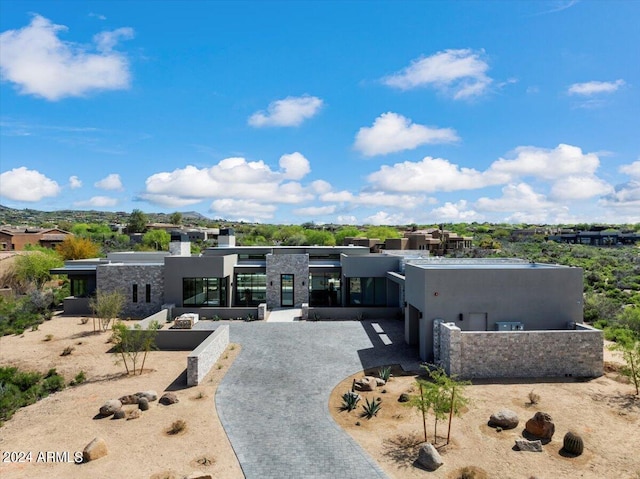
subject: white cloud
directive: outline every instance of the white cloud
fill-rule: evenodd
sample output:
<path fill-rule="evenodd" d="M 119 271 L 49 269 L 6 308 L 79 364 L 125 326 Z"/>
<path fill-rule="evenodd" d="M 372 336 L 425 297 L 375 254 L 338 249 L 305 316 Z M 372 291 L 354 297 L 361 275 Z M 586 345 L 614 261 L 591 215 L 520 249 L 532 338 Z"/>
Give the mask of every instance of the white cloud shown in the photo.
<path fill-rule="evenodd" d="M 61 189 L 56 181 L 52 180 L 36 170 L 30 170 L 25 167 L 18 167 L 0 174 L 0 185 L 2 185 L 2 191 L 1 195 L 8 199 L 16 201 L 35 202 L 39 201 L 46 197 L 55 197 L 60 193 Z"/>
<path fill-rule="evenodd" d="M 262 161 L 250 162 L 243 158 L 228 158 L 209 168 L 198 168 L 191 165 L 168 172 L 155 173 L 147 178 L 145 193 L 139 197 L 152 202 L 158 198 L 165 202 L 169 199 L 174 203 L 178 201 L 198 201 L 209 198 L 222 198 L 241 199 L 271 203 L 287 203 L 294 204 L 313 199 L 313 187 L 306 188 L 294 181 L 287 181 L 293 178 L 297 179 L 307 174 L 310 170 L 308 161 L 299 152 L 284 156 L 280 160 L 281 171 L 274 171 Z"/>
<path fill-rule="evenodd" d="M 136 198 L 139 200 L 143 200 L 163 207 L 172 208 L 178 208 L 193 205 L 201 202 L 202 198 L 185 198 L 173 195 L 143 193 Z"/>
<path fill-rule="evenodd" d="M 118 40 L 133 37 L 133 29 L 123 28 L 110 32 L 99 33 L 94 39 L 97 53 L 92 53 L 86 46 L 60 40 L 58 34 L 67 30 L 67 26 L 57 25 L 39 15 L 35 15 L 29 25 L 19 30 L 8 30 L 0 34 L 0 74 L 3 79 L 16 85 L 20 93 L 38 96 L 53 101 L 72 96 L 82 96 L 96 90 L 115 90 L 128 88 L 130 83 L 129 61 L 124 54 L 112 50 Z"/>
<path fill-rule="evenodd" d="M 401 214 L 396 213 L 394 214 L 383 211 L 378 212 L 364 219 L 364 224 L 377 225 L 395 225 L 410 224 L 415 222 L 413 218 L 405 216 Z"/>
<path fill-rule="evenodd" d="M 469 203 L 465 200 L 460 200 L 454 203 L 446 202 L 443 206 L 433 209 L 430 213 L 430 217 L 434 218 L 440 221 L 444 220 L 449 221 L 472 221 L 482 219 L 480 215 L 474 209 L 469 209 Z"/>
<path fill-rule="evenodd" d="M 313 192 L 317 194 L 321 194 L 330 192 L 332 188 L 331 184 L 328 182 L 324 180 L 316 180 L 311 183 L 310 187 Z"/>
<path fill-rule="evenodd" d="M 339 215 L 335 220 L 337 224 L 348 225 L 357 225 L 358 223 L 357 217 L 350 215 Z"/>
<path fill-rule="evenodd" d="M 573 83 L 568 89 L 568 94 L 573 95 L 590 96 L 595 95 L 613 93 L 626 84 L 623 79 L 619 79 L 611 82 L 593 81 L 582 83 Z"/>
<path fill-rule="evenodd" d="M 296 215 L 301 216 L 321 216 L 335 213 L 336 205 L 329 205 L 327 206 L 313 206 L 302 208 L 292 210 Z"/>
<path fill-rule="evenodd" d="M 118 203 L 118 199 L 104 196 L 95 196 L 85 201 L 74 202 L 74 206 L 81 207 L 88 207 L 103 208 L 116 206 Z"/>
<path fill-rule="evenodd" d="M 266 111 L 259 111 L 253 114 L 248 120 L 249 125 L 255 127 L 299 126 L 303 121 L 316 115 L 324 103 L 319 97 L 305 95 L 300 97 L 288 97 L 284 99 L 275 101 L 270 103 Z"/>
<path fill-rule="evenodd" d="M 354 205 L 363 206 L 386 206 L 401 209 L 412 209 L 424 203 L 426 198 L 424 196 L 402 195 L 395 195 L 382 192 L 364 192 L 352 197 L 351 201 Z"/>
<path fill-rule="evenodd" d="M 271 219 L 277 208 L 275 205 L 267 204 L 248 200 L 226 199 L 213 200 L 209 211 L 222 218 L 235 220 L 256 221 Z"/>
<path fill-rule="evenodd" d="M 622 165 L 619 169 L 619 171 L 628 175 L 632 177 L 640 179 L 640 159 L 628 165 Z"/>
<path fill-rule="evenodd" d="M 503 197 L 497 198 L 492 198 L 482 197 L 475 202 L 475 208 L 481 211 L 499 212 L 518 211 L 530 212 L 544 210 L 553 207 L 553 203 L 549 202 L 544 195 L 535 192 L 531 186 L 525 183 L 509 184 L 502 188 Z"/>
<path fill-rule="evenodd" d="M 75 189 L 83 187 L 82 186 L 82 182 L 78 177 L 74 175 L 69 178 L 69 186 L 71 189 Z"/>
<path fill-rule="evenodd" d="M 449 49 L 427 57 L 423 57 L 412 61 L 410 65 L 399 72 L 382 79 L 386 85 L 406 90 L 424 86 L 431 86 L 444 93 L 452 95 L 454 99 L 464 99 L 481 95 L 486 92 L 493 79 L 485 75 L 490 66 L 482 59 L 484 51 L 474 51 L 470 49 Z"/>
<path fill-rule="evenodd" d="M 298 152 L 293 152 L 295 153 L 282 155 L 279 161 L 279 165 L 284 171 L 284 177 L 288 179 L 297 180 L 301 179 L 311 171 L 309 162 L 303 155 Z"/>
<path fill-rule="evenodd" d="M 354 196 L 352 193 L 346 190 L 335 192 L 332 191 L 321 194 L 320 197 L 321 200 L 327 202 L 349 202 L 353 200 Z"/>
<path fill-rule="evenodd" d="M 605 181 L 595 176 L 581 175 L 583 176 L 569 176 L 556 181 L 552 186 L 549 197 L 554 200 L 583 200 L 597 196 L 605 195 L 613 191 L 612 186 Z"/>
<path fill-rule="evenodd" d="M 433 128 L 414 123 L 410 119 L 390 111 L 379 116 L 375 121 L 372 127 L 361 127 L 356 136 L 354 147 L 367 156 L 381 155 L 406 150 L 414 149 L 421 145 L 439 143 L 448 143 L 457 141 L 460 139 L 452 128 Z"/>
<path fill-rule="evenodd" d="M 593 175 L 600 164 L 597 154 L 593 153 L 583 154 L 581 148 L 565 144 L 560 144 L 554 149 L 550 149 L 527 146 L 518 147 L 514 150 L 515 158 L 511 160 L 500 158 L 492 164 L 489 171 L 509 175 L 513 178 L 524 176 L 531 176 L 548 180 L 556 179 L 571 175 Z"/>
<path fill-rule="evenodd" d="M 123 186 L 119 174 L 109 174 L 108 176 L 100 180 L 94 184 L 95 187 L 106 190 L 122 190 Z"/>
<path fill-rule="evenodd" d="M 397 163 L 392 166 L 384 165 L 377 171 L 371 174 L 367 178 L 376 188 L 385 191 L 407 192 L 412 191 L 429 192 L 477 189 L 492 185 L 504 183 L 509 180 L 509 175 L 494 171 L 480 172 L 474 169 L 461 167 L 442 158 L 425 157 L 422 161 Z"/>

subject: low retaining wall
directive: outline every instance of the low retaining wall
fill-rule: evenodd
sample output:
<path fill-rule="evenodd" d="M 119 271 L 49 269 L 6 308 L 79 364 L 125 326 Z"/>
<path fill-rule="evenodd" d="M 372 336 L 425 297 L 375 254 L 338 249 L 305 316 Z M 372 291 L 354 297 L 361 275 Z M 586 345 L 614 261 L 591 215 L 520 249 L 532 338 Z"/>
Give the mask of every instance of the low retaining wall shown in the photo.
<path fill-rule="evenodd" d="M 258 307 L 235 307 L 231 308 L 209 307 L 173 307 L 171 313 L 175 317 L 185 313 L 197 313 L 200 315 L 200 319 L 211 319 L 215 316 L 217 316 L 221 319 L 229 319 L 246 318 L 250 313 L 254 318 L 258 318 Z"/>
<path fill-rule="evenodd" d="M 580 324 L 576 324 L 576 329 L 558 330 L 498 332 L 474 331 L 462 331 L 452 323 L 441 323 L 439 343 L 439 362 L 448 374 L 455 375 L 465 379 L 482 378 L 580 377 L 597 377 L 603 375 L 603 336 L 602 331 Z"/>
<path fill-rule="evenodd" d="M 194 386 L 199 384 L 209 372 L 229 343 L 229 325 L 222 325 L 211 334 L 195 349 L 190 353 L 187 359 L 187 386 Z"/>
<path fill-rule="evenodd" d="M 384 307 L 380 308 L 374 307 L 355 307 L 351 308 L 341 307 L 313 307 L 309 306 L 307 312 L 308 316 L 307 320 L 338 320 L 342 321 L 347 320 L 370 319 L 391 319 L 403 317 L 401 308 L 395 307 Z"/>

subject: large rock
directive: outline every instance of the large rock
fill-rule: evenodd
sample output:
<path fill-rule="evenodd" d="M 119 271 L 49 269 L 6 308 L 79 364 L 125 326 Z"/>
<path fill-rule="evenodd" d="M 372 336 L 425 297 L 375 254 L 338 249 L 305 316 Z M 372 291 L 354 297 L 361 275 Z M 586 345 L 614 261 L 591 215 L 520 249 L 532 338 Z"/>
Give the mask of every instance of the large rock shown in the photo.
<path fill-rule="evenodd" d="M 137 419 L 141 417 L 141 413 L 140 409 L 136 409 L 129 411 L 127 414 L 127 420 L 132 420 Z"/>
<path fill-rule="evenodd" d="M 430 471 L 434 471 L 443 465 L 443 462 L 441 456 L 433 445 L 428 443 L 420 447 L 418 458 L 417 461 L 421 466 Z"/>
<path fill-rule="evenodd" d="M 377 382 L 375 377 L 367 376 L 354 381 L 354 386 L 356 390 L 361 391 L 374 391 L 377 386 Z"/>
<path fill-rule="evenodd" d="M 516 439 L 515 443 L 517 448 L 521 451 L 530 452 L 542 452 L 542 444 L 540 440 L 534 440 L 532 441 L 524 439 Z"/>
<path fill-rule="evenodd" d="M 507 409 L 503 409 L 491 415 L 489 422 L 489 425 L 493 427 L 500 427 L 503 429 L 512 429 L 518 426 L 519 420 L 518 415 L 514 411 Z"/>
<path fill-rule="evenodd" d="M 149 402 L 146 398 L 142 397 L 140 397 L 138 402 L 138 406 L 140 410 L 145 411 L 149 409 Z"/>
<path fill-rule="evenodd" d="M 119 398 L 119 401 L 124 405 L 138 404 L 139 397 L 136 395 L 127 395 Z"/>
<path fill-rule="evenodd" d="M 113 415 L 113 419 L 124 419 L 126 415 L 126 412 L 122 409 L 120 409 L 116 411 L 115 412 Z"/>
<path fill-rule="evenodd" d="M 109 400 L 101 406 L 99 411 L 101 416 L 109 416 L 113 414 L 118 410 L 121 409 L 122 405 L 121 401 L 114 399 Z"/>
<path fill-rule="evenodd" d="M 156 401 L 158 398 L 156 391 L 152 390 L 147 390 L 149 391 L 139 392 L 134 395 L 138 397 L 143 397 L 147 399 L 149 402 Z"/>
<path fill-rule="evenodd" d="M 529 419 L 526 423 L 525 429 L 530 434 L 538 438 L 545 440 L 551 440 L 552 437 L 555 431 L 555 427 L 552 418 L 549 414 L 542 412 L 536 412 L 533 418 Z"/>
<path fill-rule="evenodd" d="M 92 441 L 84 448 L 83 453 L 83 461 L 87 462 L 98 459 L 108 454 L 108 449 L 105 440 L 99 437 L 97 437 Z"/>
<path fill-rule="evenodd" d="M 167 392 L 160 398 L 159 402 L 164 405 L 169 405 L 174 404 L 179 402 L 179 400 L 176 394 L 172 392 Z"/>

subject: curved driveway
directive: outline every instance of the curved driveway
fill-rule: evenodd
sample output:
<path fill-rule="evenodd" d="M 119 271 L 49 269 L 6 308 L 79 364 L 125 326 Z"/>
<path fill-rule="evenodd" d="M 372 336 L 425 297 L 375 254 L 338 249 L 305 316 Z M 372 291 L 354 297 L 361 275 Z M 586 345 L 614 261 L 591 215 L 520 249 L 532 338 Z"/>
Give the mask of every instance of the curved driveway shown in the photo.
<path fill-rule="evenodd" d="M 403 321 L 346 321 L 342 322 L 236 323 L 230 325 L 231 342 L 242 344 L 242 351 L 219 385 L 215 401 L 219 417 L 235 451 L 247 479 L 324 478 L 387 478 L 382 470 L 332 419 L 328 410 L 328 400 L 331 390 L 344 378 L 362 369 L 388 364 L 403 364 L 404 369 L 415 369 L 419 366 L 417 350 L 406 345 L 403 339 Z"/>

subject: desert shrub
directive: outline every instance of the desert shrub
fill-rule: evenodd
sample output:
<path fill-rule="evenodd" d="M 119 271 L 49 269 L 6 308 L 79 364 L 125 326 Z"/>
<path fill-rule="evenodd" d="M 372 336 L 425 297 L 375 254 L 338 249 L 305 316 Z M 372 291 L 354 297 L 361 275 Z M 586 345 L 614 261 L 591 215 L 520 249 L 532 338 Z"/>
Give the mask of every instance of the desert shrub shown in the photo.
<path fill-rule="evenodd" d="M 89 319 L 88 317 L 82 317 L 81 320 L 81 324 L 83 324 L 83 325 L 88 323 Z"/>
<path fill-rule="evenodd" d="M 43 340 L 43 341 L 47 342 L 52 340 L 54 336 L 51 334 L 47 334 Z"/>
<path fill-rule="evenodd" d="M 535 393 L 534 389 L 533 391 L 532 389 L 528 394 L 529 403 L 532 405 L 538 404 L 541 398 L 539 394 Z"/>
<path fill-rule="evenodd" d="M 32 404 L 54 392 L 58 391 L 64 388 L 64 379 L 57 373 L 55 369 L 51 369 L 45 376 L 37 372 L 21 371 L 14 367 L 0 367 L 0 424 L 5 421 L 11 418 L 15 411 L 22 407 Z"/>
<path fill-rule="evenodd" d="M 86 376 L 85 372 L 81 370 L 74 378 L 70 383 L 70 386 L 73 386 L 78 385 L 86 381 Z"/>
<path fill-rule="evenodd" d="M 381 398 L 376 398 L 371 401 L 367 398 L 365 403 L 363 406 L 363 411 L 360 416 L 371 420 L 374 416 L 377 416 L 377 414 L 381 409 L 381 402 L 382 402 Z"/>
<path fill-rule="evenodd" d="M 466 466 L 458 471 L 455 476 L 456 479 L 488 479 L 487 473 L 483 470 L 477 467 L 473 466 Z"/>
<path fill-rule="evenodd" d="M 633 342 L 634 338 L 634 333 L 630 329 L 618 327 L 613 328 L 606 328 L 604 331 L 604 335 L 605 339 L 618 343 L 622 343 Z"/>
<path fill-rule="evenodd" d="M 185 421 L 181 419 L 178 419 L 172 423 L 171 427 L 167 430 L 167 434 L 171 435 L 175 435 L 186 430 L 187 425 Z"/>
<path fill-rule="evenodd" d="M 60 355 L 61 356 L 66 356 L 71 355 L 75 348 L 72 346 L 67 346 L 62 352 Z"/>

